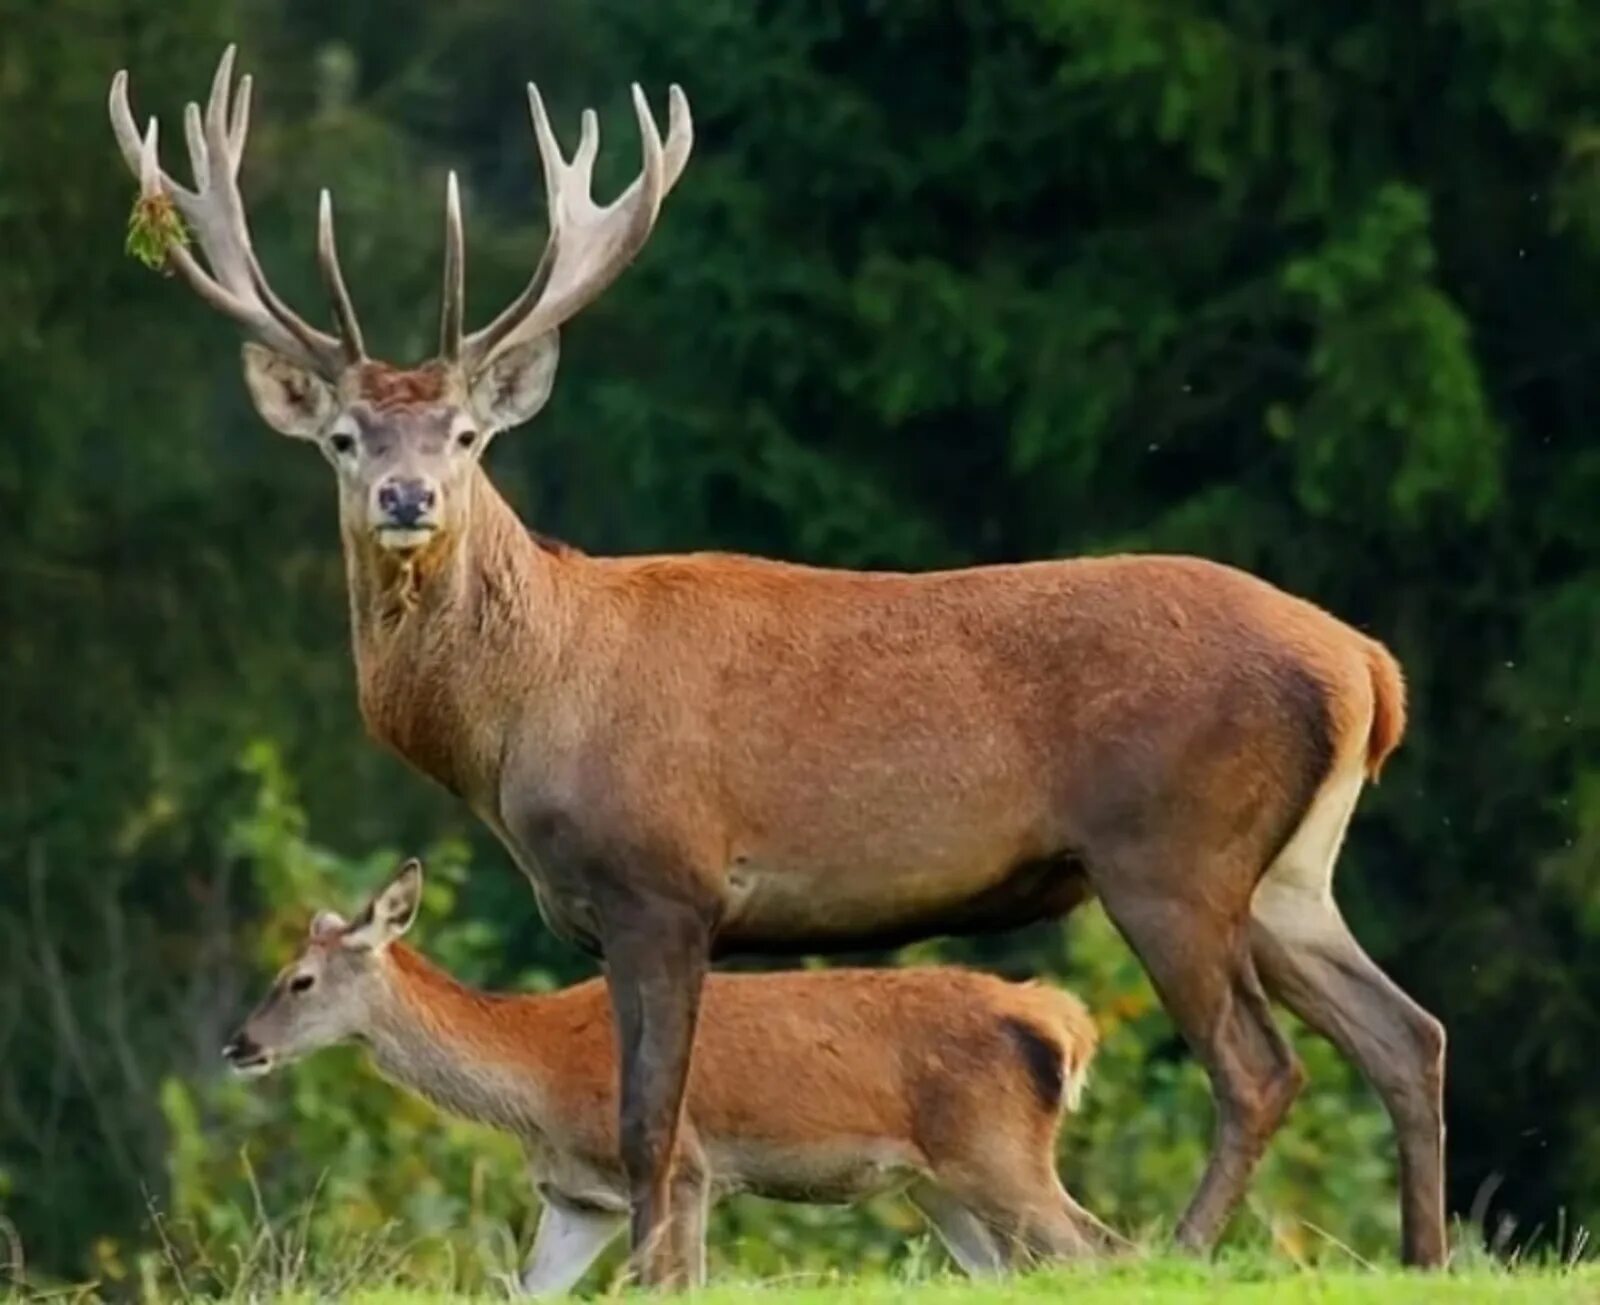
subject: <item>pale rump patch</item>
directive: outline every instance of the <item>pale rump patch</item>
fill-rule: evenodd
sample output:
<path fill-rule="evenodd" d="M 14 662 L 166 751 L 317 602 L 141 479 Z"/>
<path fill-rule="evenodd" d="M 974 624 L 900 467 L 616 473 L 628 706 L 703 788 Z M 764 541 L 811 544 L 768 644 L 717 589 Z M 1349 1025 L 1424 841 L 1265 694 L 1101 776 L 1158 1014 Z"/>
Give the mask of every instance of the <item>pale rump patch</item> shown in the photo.
<path fill-rule="evenodd" d="M 1344 930 L 1333 901 L 1332 882 L 1337 859 L 1365 779 L 1365 759 L 1361 754 L 1343 758 L 1318 790 L 1294 835 L 1268 868 L 1257 887 L 1252 902 L 1252 915 L 1286 945 L 1323 936 L 1331 929 Z"/>

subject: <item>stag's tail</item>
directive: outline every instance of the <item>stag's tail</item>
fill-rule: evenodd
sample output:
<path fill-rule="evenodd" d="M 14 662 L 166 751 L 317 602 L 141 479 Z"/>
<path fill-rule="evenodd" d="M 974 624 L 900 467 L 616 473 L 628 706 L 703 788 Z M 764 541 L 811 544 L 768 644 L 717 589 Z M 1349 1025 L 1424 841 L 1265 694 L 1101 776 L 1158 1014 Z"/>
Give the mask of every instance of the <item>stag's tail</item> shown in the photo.
<path fill-rule="evenodd" d="M 1399 663 L 1383 644 L 1369 640 L 1366 650 L 1368 665 L 1372 681 L 1374 706 L 1367 748 L 1367 775 L 1372 780 L 1376 780 L 1385 761 L 1402 739 L 1406 725 L 1406 687 Z"/>

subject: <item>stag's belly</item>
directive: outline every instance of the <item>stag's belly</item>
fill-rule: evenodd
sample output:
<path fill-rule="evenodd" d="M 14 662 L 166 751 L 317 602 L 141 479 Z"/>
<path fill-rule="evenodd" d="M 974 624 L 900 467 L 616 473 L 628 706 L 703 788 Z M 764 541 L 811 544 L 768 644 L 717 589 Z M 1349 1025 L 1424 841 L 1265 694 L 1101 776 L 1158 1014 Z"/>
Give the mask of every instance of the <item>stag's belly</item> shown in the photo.
<path fill-rule="evenodd" d="M 1090 896 L 1091 889 L 1082 862 L 1071 852 L 1063 851 L 987 869 L 893 872 L 872 866 L 813 868 L 765 865 L 752 861 L 736 863 L 728 874 L 725 913 L 718 939 L 718 952 L 756 951 L 771 953 L 859 949 L 899 945 L 923 937 L 1004 930 L 1065 914 Z"/>
<path fill-rule="evenodd" d="M 782 787 L 735 774 L 722 932 L 723 947 L 798 950 L 896 944 L 919 937 L 1007 929 L 1063 913 L 1088 895 L 1088 882 L 1062 785 L 1012 724 L 1001 717 L 983 730 L 963 731 L 956 722 L 928 721 L 907 710 L 894 726 L 869 729 L 852 720 L 830 722 L 832 729 L 792 735 Z"/>

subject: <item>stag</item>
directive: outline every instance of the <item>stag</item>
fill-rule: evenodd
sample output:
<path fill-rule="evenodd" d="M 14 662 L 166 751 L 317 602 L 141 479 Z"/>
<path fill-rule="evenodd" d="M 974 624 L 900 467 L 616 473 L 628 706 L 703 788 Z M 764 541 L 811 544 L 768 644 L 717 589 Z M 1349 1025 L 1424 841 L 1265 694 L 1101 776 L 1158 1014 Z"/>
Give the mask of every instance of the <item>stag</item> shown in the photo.
<path fill-rule="evenodd" d="M 249 119 L 249 78 L 234 88 L 229 48 L 204 107 L 186 110 L 193 190 L 161 171 L 154 119 L 141 137 L 119 72 L 110 93 L 114 133 L 144 196 L 177 206 L 206 265 L 181 246 L 170 253 L 177 274 L 247 333 L 243 372 L 258 412 L 277 431 L 315 443 L 336 471 L 360 704 L 369 732 L 473 808 L 528 876 L 549 926 L 603 958 L 621 1062 L 619 1150 L 628 1181 L 634 1265 L 648 1283 L 683 1281 L 669 1228 L 670 1188 L 701 988 L 711 958 L 728 951 L 817 952 L 1010 927 L 1062 914 L 1095 895 L 1138 956 L 1210 1079 L 1216 1110 L 1210 1157 L 1175 1234 L 1186 1249 L 1214 1244 L 1305 1077 L 1268 1004 L 1275 997 L 1343 1050 L 1381 1094 L 1398 1134 L 1404 1259 L 1430 1266 L 1443 1262 L 1443 1028 L 1368 959 L 1331 894 L 1334 865 L 1359 793 L 1402 737 L 1405 711 L 1401 670 L 1385 647 L 1314 606 L 1243 572 L 1190 557 L 1133 556 L 1027 563 L 918 574 L 845 572 L 725 554 L 597 558 L 530 534 L 481 468 L 492 435 L 534 417 L 552 390 L 560 327 L 604 290 L 640 250 L 691 149 L 690 111 L 674 86 L 665 141 L 636 86 L 643 169 L 618 199 L 601 207 L 589 194 L 599 128 L 588 110 L 574 157 L 564 157 L 536 89 L 527 92 L 548 195 L 548 243 L 527 288 L 482 330 L 464 333 L 464 237 L 454 177 L 446 197 L 443 305 L 438 357 L 409 370 L 370 360 L 339 268 L 328 193 L 321 195 L 318 251 L 338 333 L 315 329 L 272 292 L 253 252 L 237 177 Z"/>

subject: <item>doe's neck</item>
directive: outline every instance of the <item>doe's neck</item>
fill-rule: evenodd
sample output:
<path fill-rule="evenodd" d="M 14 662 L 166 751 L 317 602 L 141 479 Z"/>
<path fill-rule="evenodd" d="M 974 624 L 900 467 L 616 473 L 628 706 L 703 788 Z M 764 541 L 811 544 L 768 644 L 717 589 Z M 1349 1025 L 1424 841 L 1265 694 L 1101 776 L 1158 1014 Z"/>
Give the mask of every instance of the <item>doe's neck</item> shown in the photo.
<path fill-rule="evenodd" d="M 382 961 L 385 981 L 365 1034 L 378 1068 L 386 1077 L 461 1118 L 510 1130 L 525 1137 L 544 1131 L 545 1104 L 550 1095 L 538 1028 L 542 999 L 534 995 L 495 996 L 464 985 L 408 947 L 393 943 Z"/>

